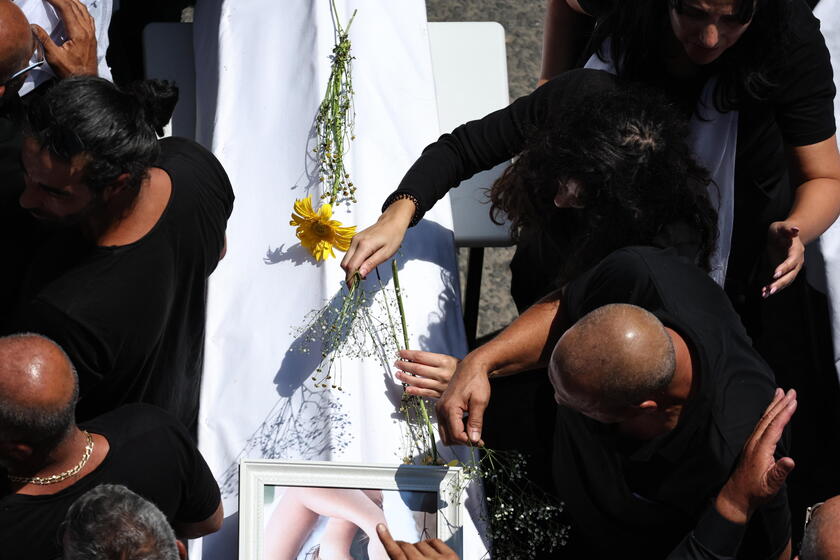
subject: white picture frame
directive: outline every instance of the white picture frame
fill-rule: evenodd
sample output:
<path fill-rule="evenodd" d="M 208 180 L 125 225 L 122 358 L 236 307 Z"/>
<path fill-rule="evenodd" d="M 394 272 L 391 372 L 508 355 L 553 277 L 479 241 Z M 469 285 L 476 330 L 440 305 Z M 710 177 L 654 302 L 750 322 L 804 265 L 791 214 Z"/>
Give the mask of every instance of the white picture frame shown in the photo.
<path fill-rule="evenodd" d="M 239 560 L 265 560 L 264 550 L 265 528 L 264 499 L 266 486 L 322 488 L 338 488 L 408 492 L 437 493 L 436 535 L 460 555 L 462 555 L 462 530 L 465 494 L 461 467 L 369 464 L 307 461 L 261 460 L 243 459 L 240 464 L 239 523 Z"/>

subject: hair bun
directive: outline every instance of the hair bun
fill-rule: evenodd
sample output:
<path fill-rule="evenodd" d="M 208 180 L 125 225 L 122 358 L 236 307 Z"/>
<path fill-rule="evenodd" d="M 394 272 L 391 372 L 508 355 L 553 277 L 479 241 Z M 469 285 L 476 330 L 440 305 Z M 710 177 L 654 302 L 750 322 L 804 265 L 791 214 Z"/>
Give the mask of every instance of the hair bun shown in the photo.
<path fill-rule="evenodd" d="M 163 135 L 163 128 L 171 118 L 179 96 L 179 91 L 176 85 L 170 81 L 150 79 L 136 82 L 129 86 L 128 91 L 141 105 L 145 121 L 149 123 L 158 135 Z"/>

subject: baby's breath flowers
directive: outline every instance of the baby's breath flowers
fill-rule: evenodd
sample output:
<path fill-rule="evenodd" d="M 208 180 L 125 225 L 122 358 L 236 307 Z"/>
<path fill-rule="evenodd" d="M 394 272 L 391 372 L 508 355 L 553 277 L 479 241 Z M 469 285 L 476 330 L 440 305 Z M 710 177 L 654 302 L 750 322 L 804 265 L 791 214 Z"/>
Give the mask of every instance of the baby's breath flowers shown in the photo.
<path fill-rule="evenodd" d="M 296 235 L 301 242 L 302 246 L 308 250 L 317 261 L 324 260 L 328 257 L 335 257 L 334 249 L 341 251 L 347 251 L 356 228 L 352 226 L 347 227 L 337 220 L 332 220 L 332 208 L 330 204 L 322 204 L 317 211 L 313 210 L 311 196 L 295 201 L 290 224 L 296 227 Z"/>
<path fill-rule="evenodd" d="M 344 164 L 344 157 L 349 146 L 349 142 L 355 138 L 353 134 L 354 115 L 353 104 L 353 89 L 351 75 L 351 43 L 349 37 L 349 30 L 357 11 L 354 11 L 346 26 L 342 26 L 339 20 L 334 0 L 331 0 L 331 12 L 334 26 L 335 42 L 331 58 L 331 70 L 327 83 L 326 93 L 319 107 L 315 122 L 317 144 L 313 151 L 317 154 L 319 179 L 323 184 L 323 193 L 320 197 L 331 204 L 344 201 L 356 203 L 356 188 L 352 182 Z"/>
<path fill-rule="evenodd" d="M 392 325 L 381 319 L 383 306 L 388 305 L 388 301 L 366 290 L 361 277 L 357 274 L 349 286 L 344 286 L 337 296 L 321 308 L 309 313 L 304 325 L 292 332 L 297 338 L 295 349 L 303 353 L 319 351 L 319 362 L 311 378 L 315 389 L 331 389 L 343 391 L 341 365 L 342 359 L 359 359 L 375 357 L 384 362 L 386 354 L 391 354 L 397 350 L 391 343 Z"/>
<path fill-rule="evenodd" d="M 527 462 L 522 454 L 512 451 L 503 451 L 472 447 L 470 459 L 462 464 L 462 479 L 459 488 L 453 488 L 453 495 L 460 495 L 464 488 L 475 480 L 483 480 L 485 491 L 487 532 L 493 543 L 493 557 L 509 560 L 530 560 L 542 554 L 555 552 L 566 543 L 569 527 L 561 522 L 562 503 L 557 501 L 528 479 L 526 475 Z"/>

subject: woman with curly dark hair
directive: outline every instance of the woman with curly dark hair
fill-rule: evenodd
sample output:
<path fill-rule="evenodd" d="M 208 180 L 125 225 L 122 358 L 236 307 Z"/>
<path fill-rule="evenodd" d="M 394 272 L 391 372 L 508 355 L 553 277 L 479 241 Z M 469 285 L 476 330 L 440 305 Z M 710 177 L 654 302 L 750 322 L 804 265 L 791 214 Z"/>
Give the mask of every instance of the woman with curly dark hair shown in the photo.
<path fill-rule="evenodd" d="M 568 209 L 566 221 L 576 223 L 567 238 L 569 248 L 564 257 L 551 264 L 559 266 L 554 282 L 562 284 L 589 268 L 615 249 L 630 245 L 674 246 L 708 272 L 716 237 L 716 214 L 708 198 L 710 182 L 707 171 L 696 163 L 685 140 L 688 134 L 687 124 L 663 96 L 644 88 L 624 87 L 589 96 L 578 103 L 564 107 L 530 134 L 523 150 L 489 191 L 494 221 L 507 216 L 515 240 L 526 239 L 538 232 L 551 231 L 553 222 Z"/>

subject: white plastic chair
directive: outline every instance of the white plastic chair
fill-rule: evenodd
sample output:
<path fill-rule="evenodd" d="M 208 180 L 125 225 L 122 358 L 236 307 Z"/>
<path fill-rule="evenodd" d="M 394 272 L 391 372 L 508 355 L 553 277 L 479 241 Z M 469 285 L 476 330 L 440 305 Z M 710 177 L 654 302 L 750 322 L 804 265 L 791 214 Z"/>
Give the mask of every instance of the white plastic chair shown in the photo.
<path fill-rule="evenodd" d="M 497 22 L 429 22 L 428 28 L 440 128 L 442 133 L 449 132 L 460 124 L 482 117 L 509 104 L 508 80 L 504 28 Z M 449 192 L 453 215 L 455 246 L 470 248 L 466 288 L 464 295 L 464 318 L 469 348 L 475 347 L 482 267 L 485 247 L 503 247 L 512 245 L 508 226 L 496 224 L 490 219 L 486 191 L 507 167 L 507 163 L 477 174 Z"/>
<path fill-rule="evenodd" d="M 171 121 L 165 130 L 165 136 L 173 135 L 194 139 L 196 131 L 196 118 L 195 65 L 193 45 L 193 23 L 179 23 L 161 22 L 148 24 L 143 30 L 143 45 L 144 73 L 147 78 L 163 79 L 175 82 L 179 89 L 179 99 Z"/>

